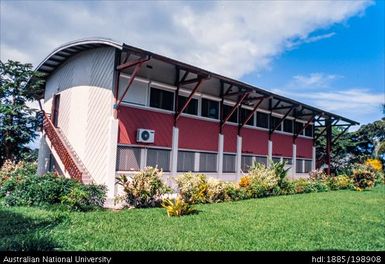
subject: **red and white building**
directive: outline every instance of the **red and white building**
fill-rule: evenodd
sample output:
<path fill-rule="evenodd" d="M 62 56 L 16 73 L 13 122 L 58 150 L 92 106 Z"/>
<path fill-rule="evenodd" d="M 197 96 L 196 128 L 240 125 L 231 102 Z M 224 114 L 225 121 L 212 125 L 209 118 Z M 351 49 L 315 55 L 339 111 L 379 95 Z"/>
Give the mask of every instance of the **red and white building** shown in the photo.
<path fill-rule="evenodd" d="M 37 71 L 45 74 L 45 86 L 42 107 L 45 113 L 44 130 L 39 153 L 39 173 L 55 169 L 66 176 L 107 185 L 109 198 L 113 198 L 116 193 L 115 178 L 119 173 L 128 173 L 149 166 L 157 166 L 165 171 L 165 176 L 173 176 L 186 171 L 201 172 L 223 180 L 236 181 L 254 160 L 266 164 L 271 160 L 284 160 L 288 162 L 291 178 L 305 175 L 316 166 L 315 138 L 326 135 L 328 155 L 321 160 L 326 164 L 330 163 L 330 152 L 333 141 L 331 134 L 332 126 L 348 127 L 359 123 L 348 119 L 218 74 L 144 50 L 106 39 L 85 39 L 66 44 L 56 49 L 37 67 Z M 315 127 L 321 127 L 321 132 L 315 136 Z"/>

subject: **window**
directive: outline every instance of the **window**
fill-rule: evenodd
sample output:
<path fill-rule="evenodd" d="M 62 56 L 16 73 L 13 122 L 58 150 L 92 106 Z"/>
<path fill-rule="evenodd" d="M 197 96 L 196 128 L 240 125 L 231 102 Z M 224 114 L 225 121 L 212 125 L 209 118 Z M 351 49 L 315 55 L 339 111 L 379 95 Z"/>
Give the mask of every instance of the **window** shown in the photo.
<path fill-rule="evenodd" d="M 242 155 L 241 160 L 241 169 L 243 172 L 247 172 L 252 164 L 253 163 L 253 159 L 252 156 L 246 156 Z"/>
<path fill-rule="evenodd" d="M 310 125 L 306 127 L 305 130 L 305 136 L 312 137 L 313 135 L 313 127 L 314 126 Z"/>
<path fill-rule="evenodd" d="M 194 152 L 182 151 L 178 151 L 178 156 L 177 171 L 180 172 L 194 171 L 194 166 L 195 154 Z"/>
<path fill-rule="evenodd" d="M 265 157 L 257 156 L 256 158 L 256 162 L 266 165 L 267 165 L 267 157 Z"/>
<path fill-rule="evenodd" d="M 117 159 L 116 170 L 118 171 L 122 171 L 139 170 L 140 168 L 140 160 L 141 162 L 140 155 L 140 148 L 128 147 L 118 146 L 117 155 Z"/>
<path fill-rule="evenodd" d="M 173 108 L 174 102 L 174 93 L 169 91 L 162 90 L 155 88 L 151 88 L 150 101 L 150 106 L 152 107 L 159 108 L 172 111 L 174 107 Z"/>
<path fill-rule="evenodd" d="M 286 162 L 286 165 L 292 165 L 292 158 L 283 158 L 283 161 Z"/>
<path fill-rule="evenodd" d="M 281 161 L 281 158 L 279 157 L 272 157 L 272 161 L 275 163 L 277 163 Z"/>
<path fill-rule="evenodd" d="M 249 115 L 252 111 L 247 109 L 241 108 L 240 110 L 240 114 L 241 122 L 243 123 L 245 120 Z M 246 124 L 252 126 L 254 125 L 254 115 L 253 115 Z"/>
<path fill-rule="evenodd" d="M 183 112 L 184 113 L 195 115 L 198 115 L 198 99 L 192 98 L 188 105 Z M 188 98 L 183 96 L 178 96 L 178 107 L 180 111 L 181 109 L 186 102 Z"/>
<path fill-rule="evenodd" d="M 260 127 L 264 128 L 268 128 L 268 114 L 260 112 L 257 112 L 257 126 Z"/>
<path fill-rule="evenodd" d="M 299 122 L 295 122 L 294 124 L 294 128 L 295 134 L 299 134 L 298 133 L 303 127 L 303 123 Z M 303 130 L 300 134 L 302 135 Z"/>
<path fill-rule="evenodd" d="M 200 153 L 200 158 L 199 171 L 202 172 L 216 172 L 217 170 L 217 154 L 211 153 Z"/>
<path fill-rule="evenodd" d="M 218 119 L 219 115 L 219 102 L 210 100 L 203 98 L 202 101 L 202 109 L 201 114 L 203 117 L 207 117 L 215 119 Z"/>
<path fill-rule="evenodd" d="M 277 131 L 281 131 L 282 123 L 280 123 L 281 119 L 281 118 L 276 117 L 272 116 L 272 122 L 271 129 L 275 129 Z M 278 127 L 275 126 L 279 125 L 278 126 Z"/>
<path fill-rule="evenodd" d="M 293 120 L 291 120 L 285 119 L 283 123 L 284 123 L 284 124 L 283 128 L 284 132 L 292 133 L 293 131 Z"/>
<path fill-rule="evenodd" d="M 159 169 L 163 169 L 163 171 L 170 171 L 170 151 L 168 150 L 152 149 L 148 149 L 147 154 L 147 166 L 151 166 L 153 167 L 158 166 Z"/>
<path fill-rule="evenodd" d="M 312 160 L 304 160 L 305 165 L 305 169 L 304 171 L 305 173 L 309 173 L 311 171 L 312 165 Z"/>
<path fill-rule="evenodd" d="M 230 154 L 224 154 L 223 157 L 223 172 L 228 172 L 226 173 L 235 172 L 235 165 L 236 155 Z"/>
<path fill-rule="evenodd" d="M 227 117 L 227 116 L 231 111 L 233 108 L 233 106 L 225 105 L 223 105 L 223 119 Z M 228 122 L 238 123 L 237 122 L 237 116 L 238 110 L 234 111 L 233 113 L 228 120 Z"/>
<path fill-rule="evenodd" d="M 296 173 L 301 173 L 305 172 L 303 170 L 303 160 L 301 159 L 297 159 L 296 162 Z"/>

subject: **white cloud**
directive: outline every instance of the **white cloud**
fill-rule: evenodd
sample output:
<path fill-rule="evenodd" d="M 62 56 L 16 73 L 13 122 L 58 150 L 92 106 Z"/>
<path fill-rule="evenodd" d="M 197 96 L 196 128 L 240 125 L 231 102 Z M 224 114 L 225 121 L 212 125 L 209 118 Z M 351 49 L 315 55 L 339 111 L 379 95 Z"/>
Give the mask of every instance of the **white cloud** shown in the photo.
<path fill-rule="evenodd" d="M 385 99 L 383 93 L 373 92 L 365 88 L 358 88 L 340 89 L 336 88 L 325 91 L 318 91 L 309 93 L 305 92 L 306 88 L 301 90 L 303 91 L 295 90 L 286 89 L 273 89 L 274 92 L 284 95 L 308 104 L 346 117 L 358 121 L 363 124 L 369 121 L 377 120 L 382 118 L 381 111 L 381 104 L 383 104 Z"/>
<path fill-rule="evenodd" d="M 1 59 L 15 58 L 25 62 L 32 62 L 35 66 L 53 49 L 67 41 L 92 36 L 105 36 L 182 60 L 201 67 L 233 77 L 239 78 L 250 72 L 260 71 L 268 67 L 275 57 L 291 47 L 300 43 L 312 42 L 331 37 L 333 33 L 315 36 L 310 35 L 317 30 L 327 28 L 336 23 L 342 23 L 353 16 L 362 14 L 372 1 L 306 1 L 290 2 L 282 1 L 228 2 L 137 2 L 109 1 L 83 2 L 13 1 L 1 1 Z"/>
<path fill-rule="evenodd" d="M 292 80 L 289 85 L 290 86 L 294 88 L 306 88 L 310 89 L 311 88 L 328 87 L 331 82 L 335 80 L 344 77 L 339 75 L 333 74 L 328 74 L 320 72 L 318 73 L 311 73 L 307 75 L 297 75 L 293 76 Z"/>

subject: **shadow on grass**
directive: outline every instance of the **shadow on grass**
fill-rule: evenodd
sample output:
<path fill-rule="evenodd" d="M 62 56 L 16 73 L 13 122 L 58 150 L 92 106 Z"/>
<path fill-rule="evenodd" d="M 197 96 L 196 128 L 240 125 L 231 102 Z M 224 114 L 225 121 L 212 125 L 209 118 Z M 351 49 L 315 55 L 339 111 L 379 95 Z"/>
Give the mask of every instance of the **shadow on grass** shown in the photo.
<path fill-rule="evenodd" d="M 59 246 L 50 235 L 50 230 L 55 226 L 62 222 L 65 218 L 63 215 L 53 213 L 45 215 L 29 217 L 20 213 L 14 212 L 9 209 L 0 208 L 0 251 L 49 251 L 53 250 Z"/>

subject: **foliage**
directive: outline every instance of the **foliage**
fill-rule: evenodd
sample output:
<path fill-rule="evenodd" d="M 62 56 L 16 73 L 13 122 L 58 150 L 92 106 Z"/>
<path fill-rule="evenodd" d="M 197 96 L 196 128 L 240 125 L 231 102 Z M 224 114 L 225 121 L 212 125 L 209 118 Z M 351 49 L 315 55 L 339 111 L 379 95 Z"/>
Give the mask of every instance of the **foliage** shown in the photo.
<path fill-rule="evenodd" d="M 106 187 L 101 185 L 84 185 L 77 181 L 50 173 L 46 174 L 42 176 L 36 175 L 36 164 L 32 163 L 20 162 L 16 164 L 9 161 L 6 161 L 3 166 L 0 173 L 1 177 L 0 188 L 0 198 L 4 197 L 4 204 L 8 206 L 45 206 L 63 204 L 70 210 L 75 210 L 86 211 L 102 207 L 104 203 L 106 195 Z"/>
<path fill-rule="evenodd" d="M 371 167 L 374 171 L 378 172 L 376 171 L 382 171 L 382 164 L 380 160 L 378 159 L 367 159 L 365 163 L 366 166 Z"/>
<path fill-rule="evenodd" d="M 278 185 L 278 179 L 276 176 L 274 169 L 266 167 L 265 165 L 260 163 L 254 162 L 250 168 L 247 175 L 251 178 L 251 183 L 246 189 L 248 193 L 251 197 L 261 197 L 270 195 L 272 190 Z"/>
<path fill-rule="evenodd" d="M 224 182 L 220 180 L 212 178 L 208 178 L 207 183 L 207 196 L 206 201 L 210 203 L 228 201 L 232 200 L 232 191 L 235 186 L 233 183 L 229 182 Z"/>
<path fill-rule="evenodd" d="M 318 169 L 314 170 L 313 169 L 310 173 L 309 171 L 309 178 L 314 181 L 320 180 L 322 181 L 327 180 L 328 176 L 327 174 L 322 171 L 324 170 Z"/>
<path fill-rule="evenodd" d="M 196 209 L 192 207 L 193 206 L 186 202 L 180 197 L 177 198 L 173 200 L 169 199 L 165 199 L 162 203 L 162 208 L 163 206 L 166 210 L 169 217 L 174 216 L 180 216 L 192 214 L 196 212 Z"/>
<path fill-rule="evenodd" d="M 331 190 L 349 189 L 352 188 L 352 178 L 346 175 L 337 175 L 339 176 L 329 177 L 328 181 L 328 185 Z"/>
<path fill-rule="evenodd" d="M 41 74 L 32 70 L 32 64 L 23 64 L 16 61 L 9 60 L 5 62 L 0 61 L 0 167 L 7 158 L 14 161 L 18 161 L 23 158 L 25 153 L 31 151 L 26 145 L 37 137 L 36 129 L 41 125 L 41 119 L 38 117 L 37 110 L 28 107 L 26 103 L 37 99 L 42 93 L 42 83 Z M 28 81 L 29 85 L 27 86 Z"/>
<path fill-rule="evenodd" d="M 191 172 L 188 172 L 180 175 L 176 178 L 176 182 L 181 196 L 186 202 L 191 203 L 202 203 L 206 202 L 207 193 L 208 189 L 208 185 L 207 178 L 205 174 L 195 174 Z"/>
<path fill-rule="evenodd" d="M 353 182 L 355 189 L 359 191 L 367 189 L 374 187 L 375 183 L 376 177 L 375 173 L 372 168 L 367 166 L 363 164 L 357 164 L 354 169 L 353 172 Z"/>
<path fill-rule="evenodd" d="M 244 177 L 243 175 L 240 179 L 239 183 L 238 183 L 240 187 L 247 188 L 249 185 L 250 187 L 251 181 L 251 180 L 250 176 L 246 175 Z"/>
<path fill-rule="evenodd" d="M 123 186 L 125 194 L 126 202 L 131 206 L 139 208 L 142 207 L 150 207 L 159 206 L 162 200 L 160 196 L 170 191 L 168 186 L 163 182 L 162 177 L 162 170 L 160 170 L 156 167 L 147 167 L 128 178 L 125 174 L 117 177 L 117 184 Z"/>
<path fill-rule="evenodd" d="M 290 180 L 287 180 L 283 182 L 280 188 L 280 194 L 284 195 L 288 195 L 295 194 L 296 192 L 296 187 L 294 182 Z"/>
<path fill-rule="evenodd" d="M 271 167 L 274 171 L 276 176 L 278 179 L 278 186 L 280 186 L 281 187 L 286 180 L 287 174 L 290 169 L 291 168 L 285 168 L 286 164 L 286 161 L 283 162 L 281 161 L 277 162 L 271 162 Z"/>

